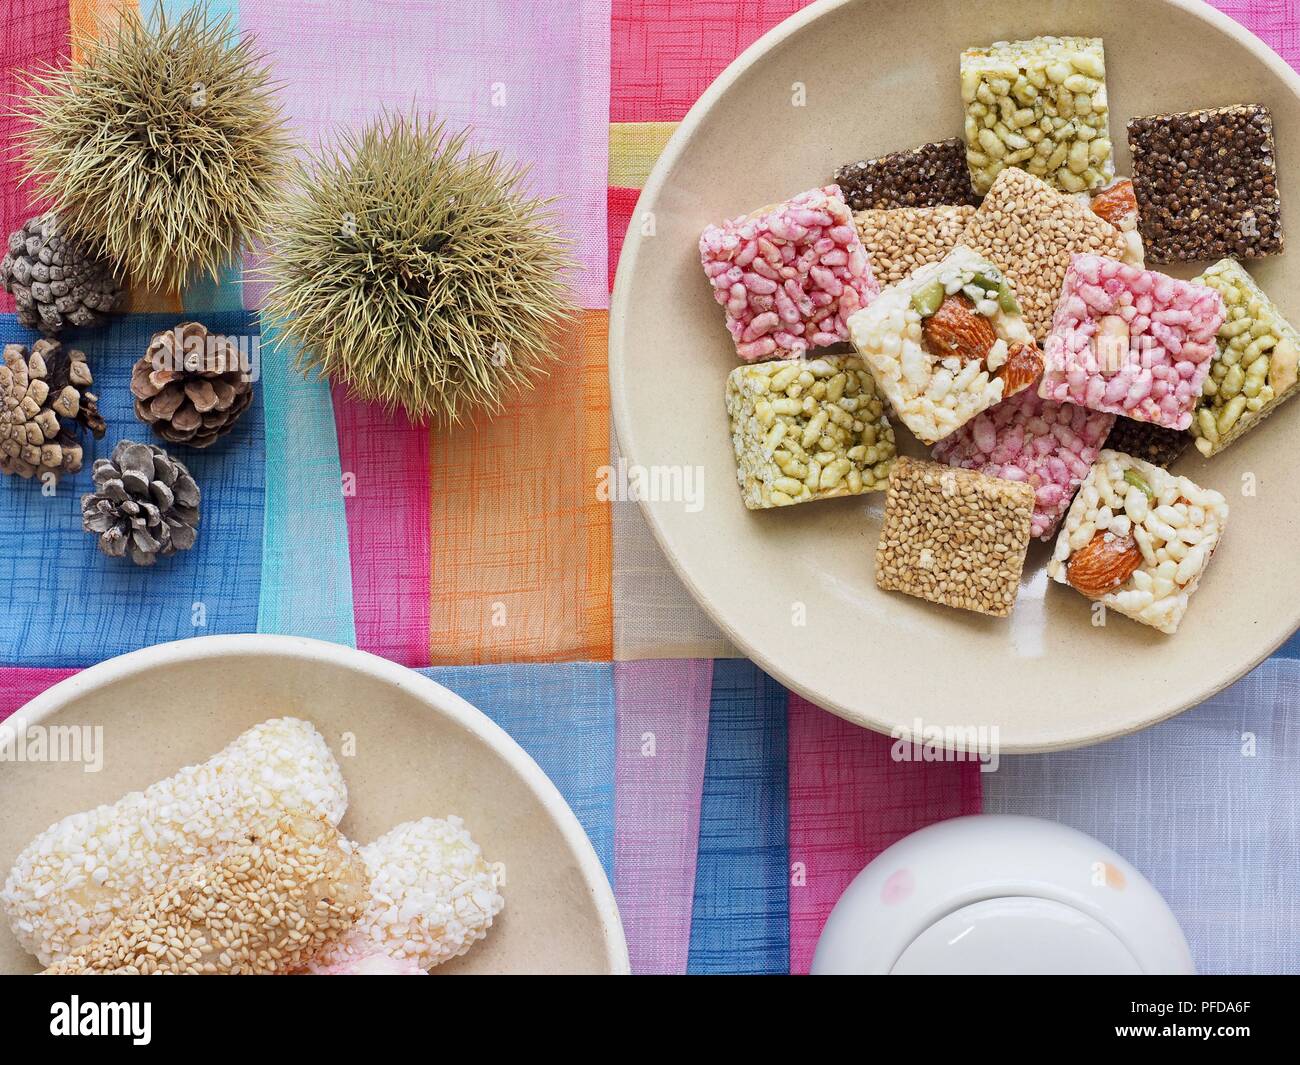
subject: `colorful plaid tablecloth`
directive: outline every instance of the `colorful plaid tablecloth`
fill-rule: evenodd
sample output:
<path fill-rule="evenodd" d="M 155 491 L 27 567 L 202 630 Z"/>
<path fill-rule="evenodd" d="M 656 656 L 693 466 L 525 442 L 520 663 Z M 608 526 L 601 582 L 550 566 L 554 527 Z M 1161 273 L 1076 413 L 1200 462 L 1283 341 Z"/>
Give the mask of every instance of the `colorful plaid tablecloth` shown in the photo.
<path fill-rule="evenodd" d="M 554 779 L 585 825 L 616 887 L 637 972 L 805 972 L 827 911 L 850 878 L 882 848 L 931 821 L 980 810 L 1036 814 L 1079 826 L 1126 854 L 1161 889 L 1181 919 L 1202 972 L 1300 972 L 1300 642 L 1289 647 L 1226 693 L 1164 725 L 1110 744 L 1065 754 L 1003 758 L 997 772 L 982 775 L 970 764 L 893 761 L 889 739 L 851 727 L 786 691 L 734 651 L 685 592 L 654 545 L 635 502 L 602 502 L 595 485 L 618 457 L 610 426 L 605 343 L 612 268 L 644 179 L 675 124 L 714 77 L 750 42 L 802 5 L 799 0 L 583 0 L 538 4 L 509 0 L 216 0 L 270 51 L 291 125 L 310 147 L 382 110 L 421 107 L 477 129 L 476 140 L 532 166 L 532 187 L 555 196 L 580 255 L 581 319 L 562 365 L 506 417 L 455 434 L 418 428 L 294 373 L 281 358 L 262 361 L 259 403 L 222 445 L 187 458 L 206 493 L 203 534 L 196 549 L 148 572 L 106 562 L 79 528 L 81 477 L 51 497 L 27 483 L 0 484 L 0 716 L 80 667 L 159 641 L 231 631 L 291 633 L 357 646 L 418 669 L 468 698 L 508 729 Z M 259 289 L 233 268 L 220 284 L 197 284 L 177 300 L 135 292 L 131 313 L 77 340 L 91 358 L 111 433 L 99 453 L 133 430 L 128 371 L 152 331 L 193 316 L 224 332 L 260 338 Z M 15 90 L 15 71 L 69 56 L 74 34 L 130 0 L 6 0 L 0 44 L 0 94 Z M 1300 64 L 1300 15 L 1293 0 L 1217 0 L 1217 4 Z M 0 232 L 17 228 L 33 208 L 8 149 L 0 160 Z M 31 339 L 0 303 L 0 341 Z M 0 117 L 6 150 L 16 126 Z"/>

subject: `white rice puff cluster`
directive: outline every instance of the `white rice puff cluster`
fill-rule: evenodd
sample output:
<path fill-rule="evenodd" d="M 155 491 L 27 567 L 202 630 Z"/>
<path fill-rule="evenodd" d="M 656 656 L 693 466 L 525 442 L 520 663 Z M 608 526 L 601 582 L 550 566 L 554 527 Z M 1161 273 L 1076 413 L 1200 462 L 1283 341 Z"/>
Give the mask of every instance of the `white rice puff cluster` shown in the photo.
<path fill-rule="evenodd" d="M 467 952 L 474 943 L 484 938 L 505 903 L 500 891 L 505 876 L 500 866 L 490 865 L 458 816 L 444 819 L 427 818 L 403 823 L 360 850 L 371 878 L 369 904 L 352 929 L 317 960 L 320 967 L 335 966 L 379 952 L 400 963 L 412 964 L 426 970 Z"/>
<path fill-rule="evenodd" d="M 1032 338 L 1020 315 L 1006 313 L 995 304 L 979 308 L 991 323 L 1000 342 L 985 364 L 975 360 L 963 363 L 958 357 L 936 358 L 923 347 L 923 316 L 912 304 L 912 296 L 938 280 L 950 296 L 962 291 L 977 274 L 1002 277 L 1001 271 L 969 248 L 959 245 L 944 260 L 921 267 L 905 280 L 884 290 L 870 305 L 852 315 L 847 324 L 854 347 L 869 366 L 879 387 L 905 425 L 925 443 L 933 444 L 1003 399 L 1004 382 L 990 375 L 1006 358 L 1008 346 L 1031 343 Z"/>
<path fill-rule="evenodd" d="M 1223 495 L 1147 462 L 1117 451 L 1102 451 L 1073 502 L 1057 540 L 1047 573 L 1057 582 L 1068 585 L 1068 564 L 1071 556 L 1089 543 L 1098 532 L 1110 531 L 1116 537 L 1132 536 L 1142 553 L 1142 562 L 1125 583 L 1099 598 L 1107 607 L 1168 634 L 1174 634 L 1221 538 L 1230 510 Z M 1155 495 L 1151 498 L 1134 480 L 1144 482 Z"/>

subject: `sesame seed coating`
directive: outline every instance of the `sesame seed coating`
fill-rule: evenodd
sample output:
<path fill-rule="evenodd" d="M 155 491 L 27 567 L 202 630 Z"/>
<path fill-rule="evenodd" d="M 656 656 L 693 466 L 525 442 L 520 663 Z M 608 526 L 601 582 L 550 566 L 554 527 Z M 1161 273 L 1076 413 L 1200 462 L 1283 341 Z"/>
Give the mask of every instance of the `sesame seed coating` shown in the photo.
<path fill-rule="evenodd" d="M 1008 481 L 973 471 L 902 457 L 896 459 L 887 490 L 884 521 L 876 554 L 875 579 L 881 589 L 901 592 L 939 604 L 1001 617 L 1009 615 L 1014 604 L 1031 531 L 1035 494 L 1029 483 Z"/>
<path fill-rule="evenodd" d="M 346 809 L 347 795 L 341 772 L 321 734 L 307 721 L 279 717 L 249 729 L 207 762 L 186 768 L 140 792 L 132 792 L 115 803 L 65 817 L 35 838 L 18 856 L 0 893 L 0 905 L 19 943 L 46 966 L 87 944 L 136 899 L 188 873 L 196 864 L 216 858 L 252 826 L 273 824 L 291 810 L 325 818 L 336 825 Z"/>
<path fill-rule="evenodd" d="M 441 819 L 428 817 L 399 825 L 360 851 L 369 875 L 369 901 L 355 925 L 315 961 L 313 971 L 358 960 L 378 952 L 400 963 L 412 963 L 424 970 L 466 953 L 477 941 L 482 940 L 505 904 L 500 891 L 506 875 L 501 864 L 490 865 L 458 816 Z"/>
<path fill-rule="evenodd" d="M 254 828 L 220 858 L 196 865 L 186 874 L 134 902 L 91 941 L 45 971 L 51 975 L 119 974 L 124 975 L 266 975 L 286 973 L 302 968 L 351 927 L 364 907 L 368 892 L 365 865 L 352 847 L 326 819 L 289 815 L 268 829 Z"/>
<path fill-rule="evenodd" d="M 858 210 L 955 205 L 976 205 L 979 201 L 971 185 L 964 144 L 958 137 L 867 160 L 862 160 L 844 165 L 836 172 L 835 179 L 851 208 Z"/>
<path fill-rule="evenodd" d="M 853 216 L 863 244 L 869 254 L 876 279 L 883 286 L 901 281 L 918 268 L 943 259 L 957 246 L 974 212 L 973 206 L 961 205 L 859 211 Z"/>
<path fill-rule="evenodd" d="M 1128 124 L 1128 137 L 1133 163 L 1133 181 L 1140 214 L 1140 228 L 1149 261 L 1157 263 L 1214 260 L 1224 257 L 1253 258 L 1282 253 L 1284 243 L 1271 112 L 1264 106 L 1253 104 L 1134 118 Z"/>
<path fill-rule="evenodd" d="M 1091 252 L 1119 259 L 1128 251 L 1123 233 L 1077 201 L 1018 168 L 1006 168 L 999 173 L 989 193 L 969 223 L 962 242 L 1000 266 L 1010 280 L 1021 303 L 1026 322 L 1036 339 L 1043 340 L 1051 329 L 1053 313 L 1073 254 Z"/>
<path fill-rule="evenodd" d="M 1191 445 L 1192 438 L 1189 432 L 1170 429 L 1148 422 L 1143 422 L 1124 417 L 1117 417 L 1107 440 L 1107 447 L 1111 450 L 1129 455 L 1160 467 L 1168 467 Z"/>

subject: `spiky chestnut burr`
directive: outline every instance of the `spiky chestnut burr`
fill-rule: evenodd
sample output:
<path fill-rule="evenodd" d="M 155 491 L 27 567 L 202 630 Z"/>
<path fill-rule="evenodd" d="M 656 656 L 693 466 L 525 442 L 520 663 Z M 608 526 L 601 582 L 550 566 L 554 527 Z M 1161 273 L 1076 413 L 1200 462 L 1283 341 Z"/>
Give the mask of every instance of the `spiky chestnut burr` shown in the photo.
<path fill-rule="evenodd" d="M 271 284 L 263 309 L 297 353 L 300 368 L 346 384 L 357 398 L 403 409 L 416 422 L 454 423 L 474 409 L 498 411 L 511 390 L 533 381 L 557 355 L 557 339 L 573 315 L 566 275 L 572 266 L 568 242 L 556 233 L 549 200 L 535 198 L 523 189 L 524 171 L 491 154 L 468 149 L 469 130 L 452 134 L 434 119 L 389 115 L 380 118 L 301 166 L 296 188 L 274 213 L 275 242 L 269 249 L 264 273 Z"/>
<path fill-rule="evenodd" d="M 130 6 L 98 38 L 81 41 L 83 56 L 64 67 L 45 67 L 24 76 L 24 94 L 16 108 L 28 125 L 21 138 L 24 173 L 56 207 L 66 233 L 103 253 L 123 277 L 152 289 L 175 290 L 200 272 L 212 275 L 251 239 L 264 234 L 267 209 L 287 172 L 290 142 L 274 99 L 268 65 L 251 38 L 239 35 L 229 18 L 212 19 L 202 5 L 172 19 L 160 4 L 147 19 Z"/>

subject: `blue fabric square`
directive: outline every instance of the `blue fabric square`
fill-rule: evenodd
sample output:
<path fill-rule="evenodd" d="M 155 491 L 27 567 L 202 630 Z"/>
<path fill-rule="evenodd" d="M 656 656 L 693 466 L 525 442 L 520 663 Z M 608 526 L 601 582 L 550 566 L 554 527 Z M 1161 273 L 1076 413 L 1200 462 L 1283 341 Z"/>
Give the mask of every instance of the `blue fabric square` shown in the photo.
<path fill-rule="evenodd" d="M 453 691 L 488 715 L 520 744 L 554 783 L 586 831 L 612 885 L 613 880 L 615 711 L 612 663 L 574 662 L 570 663 L 437 667 L 418 671 Z"/>
<path fill-rule="evenodd" d="M 0 476 L 0 586 L 5 588 L 5 610 L 0 613 L 0 664 L 55 667 L 83 666 L 152 644 L 199 635 L 254 631 L 257 625 L 263 527 L 264 423 L 260 396 L 226 437 L 204 451 L 164 443 L 135 417 L 130 389 L 131 369 L 156 331 L 175 327 L 185 315 L 121 315 L 99 330 L 67 332 L 63 343 L 86 352 L 108 433 L 100 442 L 86 436 L 87 458 L 82 472 L 61 479 L 53 496 L 44 495 L 39 481 Z M 122 438 L 160 445 L 188 466 L 202 492 L 200 533 L 195 547 L 145 568 L 101 554 L 95 538 L 82 530 L 80 499 L 91 487 L 90 469 L 94 458 L 107 457 Z M 258 341 L 257 318 L 241 310 L 197 315 L 212 332 Z M 18 325 L 13 314 L 0 316 L 0 342 L 30 345 L 40 337 Z"/>
<path fill-rule="evenodd" d="M 786 690 L 746 660 L 720 660 L 714 663 L 708 743 L 700 817 L 700 831 L 688 966 L 688 973 L 785 973 L 789 972 L 788 746 Z"/>

